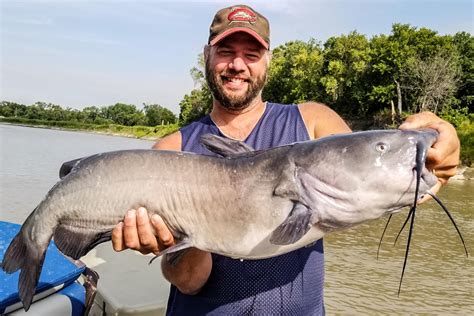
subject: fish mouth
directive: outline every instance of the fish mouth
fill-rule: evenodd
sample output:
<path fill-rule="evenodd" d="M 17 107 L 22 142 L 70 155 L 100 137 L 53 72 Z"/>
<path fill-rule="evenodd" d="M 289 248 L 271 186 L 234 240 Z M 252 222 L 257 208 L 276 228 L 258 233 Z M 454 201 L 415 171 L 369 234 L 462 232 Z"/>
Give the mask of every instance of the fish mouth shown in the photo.
<path fill-rule="evenodd" d="M 434 174 L 434 173 L 426 168 L 426 166 L 423 166 L 421 173 L 419 190 L 421 194 L 425 193 L 434 186 L 435 186 L 438 180 L 438 179 Z M 417 167 L 416 167 L 414 168 L 413 169 L 413 175 L 416 182 L 417 174 Z"/>

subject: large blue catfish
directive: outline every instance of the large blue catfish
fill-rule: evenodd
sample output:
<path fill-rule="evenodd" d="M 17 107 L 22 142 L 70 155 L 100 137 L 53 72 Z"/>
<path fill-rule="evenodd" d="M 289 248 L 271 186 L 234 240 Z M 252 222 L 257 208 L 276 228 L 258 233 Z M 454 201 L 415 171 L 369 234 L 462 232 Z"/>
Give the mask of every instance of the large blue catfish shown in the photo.
<path fill-rule="evenodd" d="M 212 151 L 219 153 L 223 157 L 215 157 L 182 152 L 147 150 L 130 150 L 103 153 L 65 163 L 61 169 L 61 179 L 48 193 L 26 220 L 17 236 L 12 240 L 2 263 L 2 269 L 9 273 L 20 270 L 19 293 L 25 309 L 29 309 L 42 267 L 47 247 L 52 237 L 63 253 L 75 259 L 80 258 L 99 243 L 110 240 L 111 230 L 123 218 L 127 210 L 142 206 L 163 217 L 178 243 L 161 253 L 171 253 L 191 247 L 236 258 L 257 259 L 276 256 L 312 243 L 334 230 L 345 228 L 395 212 L 406 206 L 414 206 L 416 200 L 436 183 L 436 177 L 424 167 L 426 153 L 439 134 L 433 129 L 404 131 L 396 130 L 357 132 L 345 135 L 336 135 L 312 141 L 302 142 L 261 151 L 253 151 L 243 143 L 210 135 L 203 137 L 202 142 Z"/>

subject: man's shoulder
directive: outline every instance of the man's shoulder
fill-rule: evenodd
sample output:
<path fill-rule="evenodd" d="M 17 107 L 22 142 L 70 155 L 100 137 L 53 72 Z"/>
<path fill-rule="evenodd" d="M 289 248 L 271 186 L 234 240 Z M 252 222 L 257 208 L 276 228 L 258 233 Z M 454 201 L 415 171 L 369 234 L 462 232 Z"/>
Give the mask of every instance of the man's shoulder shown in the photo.
<path fill-rule="evenodd" d="M 333 110 L 328 106 L 324 104 L 316 102 L 306 102 L 304 103 L 298 104 L 298 108 L 307 128 L 311 138 L 317 138 L 338 133 L 346 133 L 351 131 L 350 129 L 341 117 Z"/>
<path fill-rule="evenodd" d="M 159 140 L 153 145 L 153 149 L 162 150 L 168 150 L 181 151 L 182 142 L 182 138 L 180 130 L 169 135 L 164 137 Z"/>

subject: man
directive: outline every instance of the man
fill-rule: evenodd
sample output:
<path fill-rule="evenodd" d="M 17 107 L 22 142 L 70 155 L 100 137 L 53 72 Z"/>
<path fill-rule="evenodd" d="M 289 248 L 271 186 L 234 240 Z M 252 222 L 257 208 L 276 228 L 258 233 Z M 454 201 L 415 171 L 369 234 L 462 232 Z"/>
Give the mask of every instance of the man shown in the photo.
<path fill-rule="evenodd" d="M 154 144 L 155 149 L 184 151 L 211 154 L 199 144 L 199 137 L 208 132 L 243 141 L 257 149 L 264 149 L 297 141 L 319 138 L 331 134 L 351 132 L 349 128 L 339 115 L 324 105 L 312 102 L 296 105 L 282 105 L 262 101 L 261 95 L 266 79 L 270 56 L 269 24 L 266 18 L 248 6 L 235 6 L 220 10 L 215 16 L 211 25 L 208 45 L 204 49 L 206 68 L 206 78 L 213 95 L 213 106 L 211 114 Z M 195 249 L 186 250 L 174 266 L 162 259 L 163 274 L 172 284 L 168 306 L 168 314 L 289 314 L 293 315 L 324 314 L 323 291 L 324 273 L 323 248 L 321 240 L 314 244 L 281 256 L 262 260 L 236 260 Z M 138 250 L 144 253 L 157 253 L 174 243 L 173 237 L 161 218 L 155 215 L 150 220 L 144 208 L 128 212 L 123 222 L 114 229 L 112 238 L 115 251 L 120 251 L 129 248 Z M 402 128 L 432 127 L 440 132 L 440 137 L 428 154 L 429 167 L 435 168 L 440 181 L 435 190 L 455 173 L 459 155 L 459 143 L 454 127 L 430 113 L 423 113 L 409 117 Z"/>

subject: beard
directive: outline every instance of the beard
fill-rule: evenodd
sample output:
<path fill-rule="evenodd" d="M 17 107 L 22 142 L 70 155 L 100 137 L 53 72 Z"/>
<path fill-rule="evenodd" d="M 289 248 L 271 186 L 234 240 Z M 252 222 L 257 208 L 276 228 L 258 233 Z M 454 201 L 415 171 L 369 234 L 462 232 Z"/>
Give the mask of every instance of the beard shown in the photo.
<path fill-rule="evenodd" d="M 222 73 L 218 73 L 212 69 L 211 69 L 209 61 L 206 61 L 205 72 L 207 84 L 213 96 L 224 108 L 235 111 L 243 110 L 249 106 L 252 102 L 262 91 L 267 79 L 267 69 L 262 76 L 255 78 L 247 78 L 248 88 L 246 93 L 241 95 L 233 95 L 226 93 L 224 86 L 223 77 L 231 77 L 240 74 L 240 72 L 230 69 Z"/>

